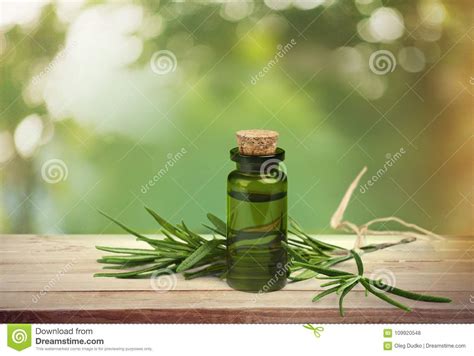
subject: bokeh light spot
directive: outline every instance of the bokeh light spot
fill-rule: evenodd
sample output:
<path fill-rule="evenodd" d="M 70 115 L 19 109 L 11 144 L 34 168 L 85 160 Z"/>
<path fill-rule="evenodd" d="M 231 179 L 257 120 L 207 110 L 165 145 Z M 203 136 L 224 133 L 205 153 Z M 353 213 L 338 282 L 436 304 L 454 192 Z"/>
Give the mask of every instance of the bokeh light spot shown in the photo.
<path fill-rule="evenodd" d="M 399 38 L 403 35 L 404 31 L 404 23 L 402 15 L 396 10 L 391 8 L 383 7 L 373 12 L 369 20 L 369 28 L 372 35 L 375 39 L 381 42 L 391 42 Z"/>
<path fill-rule="evenodd" d="M 36 114 L 32 114 L 24 118 L 18 125 L 15 130 L 14 135 L 14 140 L 16 149 L 21 156 L 25 158 L 31 157 L 35 152 L 37 148 L 40 144 L 43 131 L 43 123 L 40 117 Z"/>
<path fill-rule="evenodd" d="M 411 72 L 418 72 L 422 71 L 425 67 L 426 61 L 424 53 L 419 49 L 415 47 L 405 47 L 400 50 L 398 54 L 398 59 L 400 64 L 406 71 Z"/>

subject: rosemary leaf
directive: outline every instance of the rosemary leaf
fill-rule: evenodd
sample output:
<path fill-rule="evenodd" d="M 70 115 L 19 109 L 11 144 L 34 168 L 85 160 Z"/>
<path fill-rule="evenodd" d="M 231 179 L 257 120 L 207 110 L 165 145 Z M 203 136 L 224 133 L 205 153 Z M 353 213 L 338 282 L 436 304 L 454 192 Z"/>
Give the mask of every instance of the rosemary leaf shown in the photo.
<path fill-rule="evenodd" d="M 188 280 L 200 277 L 218 275 L 218 276 L 225 272 L 226 268 L 226 264 L 221 262 L 217 262 L 219 263 L 212 264 L 207 267 L 195 272 L 184 272 L 183 274 L 184 278 Z"/>
<path fill-rule="evenodd" d="M 337 291 L 337 294 L 341 294 L 344 290 L 354 283 L 358 284 L 356 283 L 359 281 L 360 277 L 361 276 L 356 276 L 358 277 L 351 278 L 347 280 L 342 284 L 341 285 Z"/>
<path fill-rule="evenodd" d="M 357 284 L 357 282 L 354 282 L 354 283 L 350 285 L 342 291 L 341 295 L 339 299 L 339 311 L 341 316 L 344 317 L 345 313 L 344 315 L 343 301 L 345 297 Z"/>
<path fill-rule="evenodd" d="M 176 270 L 177 272 L 181 272 L 187 270 L 191 268 L 198 262 L 211 253 L 218 245 L 223 242 L 220 240 L 215 239 L 206 242 L 197 249 L 182 262 L 178 266 Z"/>
<path fill-rule="evenodd" d="M 160 255 L 160 252 L 155 250 L 147 249 L 141 249 L 125 248 L 121 248 L 102 246 L 96 246 L 96 249 L 103 251 L 115 253 L 126 253 L 138 255 Z"/>
<path fill-rule="evenodd" d="M 187 234 L 183 231 L 180 230 L 179 227 L 176 227 L 167 221 L 150 208 L 146 207 L 145 208 L 146 210 L 155 220 L 157 222 L 166 230 L 180 239 L 184 241 L 192 246 L 197 247 L 200 245 L 200 242 L 195 239 L 194 237 Z"/>
<path fill-rule="evenodd" d="M 398 288 L 390 286 L 380 281 L 376 281 L 365 278 L 364 279 L 371 285 L 377 288 L 385 291 L 389 293 L 397 295 L 405 298 L 414 300 L 419 301 L 431 302 L 440 303 L 448 303 L 452 301 L 452 300 L 448 298 L 428 295 L 421 294 L 408 291 Z"/>
<path fill-rule="evenodd" d="M 333 280 L 332 281 L 321 284 L 320 287 L 325 287 L 336 284 L 340 284 L 341 282 L 341 280 L 337 279 Z"/>
<path fill-rule="evenodd" d="M 315 302 L 332 293 L 336 292 L 338 290 L 339 286 L 337 286 L 332 288 L 331 288 L 324 291 L 315 296 L 312 300 L 314 302 Z"/>
<path fill-rule="evenodd" d="M 389 297 L 385 294 L 377 291 L 373 289 L 369 283 L 364 279 L 361 279 L 360 281 L 367 291 L 373 294 L 383 300 L 403 310 L 407 311 L 411 311 L 411 309 L 407 306 Z"/>
<path fill-rule="evenodd" d="M 359 276 L 362 276 L 364 272 L 364 269 L 362 261 L 360 256 L 356 251 L 352 250 L 350 251 L 352 255 L 353 256 L 357 266 Z"/>
<path fill-rule="evenodd" d="M 110 216 L 103 212 L 99 210 L 99 213 L 106 217 L 106 218 L 110 220 L 123 229 L 133 235 L 140 238 L 147 238 L 124 225 Z"/>
<path fill-rule="evenodd" d="M 339 270 L 320 267 L 306 263 L 300 262 L 294 262 L 295 267 L 296 266 L 300 266 L 324 275 L 329 276 L 345 276 L 349 275 L 349 276 L 353 275 L 351 273 Z"/>
<path fill-rule="evenodd" d="M 227 227 L 225 222 L 220 219 L 216 216 L 210 213 L 208 213 L 207 216 L 208 220 L 213 224 L 215 228 L 214 231 L 223 236 L 226 237 L 227 233 Z"/>
<path fill-rule="evenodd" d="M 345 256 L 332 258 L 327 260 L 326 262 L 322 264 L 322 267 L 326 267 L 327 268 L 340 263 L 344 262 L 353 258 L 353 256 L 349 254 Z"/>
<path fill-rule="evenodd" d="M 317 273 L 313 271 L 303 269 L 303 272 L 295 276 L 291 277 L 291 280 L 297 282 L 297 281 L 301 281 L 309 279 L 316 277 Z"/>
<path fill-rule="evenodd" d="M 163 263 L 159 263 L 151 266 L 143 269 L 126 272 L 112 273 L 104 273 L 106 272 L 98 273 L 94 274 L 94 277 L 109 277 L 126 278 L 133 277 L 141 274 L 146 272 L 150 272 L 158 270 L 163 267 Z"/>
<path fill-rule="evenodd" d="M 157 259 L 159 257 L 153 255 L 149 256 L 145 255 L 125 256 L 116 255 L 112 256 L 103 256 L 100 260 L 99 258 L 98 262 L 105 263 L 117 263 L 136 262 L 140 262 L 153 261 Z"/>
<path fill-rule="evenodd" d="M 327 251 L 342 250 L 347 250 L 343 248 L 338 246 L 327 243 L 326 243 L 306 234 L 299 224 L 294 219 L 290 218 L 290 225 L 294 230 L 291 232 L 296 232 L 299 234 L 294 234 L 298 236 L 303 236 L 315 243 L 321 248 L 327 250 Z"/>
<path fill-rule="evenodd" d="M 160 247 L 166 249 L 185 251 L 193 251 L 192 247 L 188 246 L 187 245 L 180 242 L 173 242 L 161 240 L 153 239 L 146 237 L 138 237 L 137 240 L 146 242 L 152 246 L 155 247 L 159 248 Z"/>
<path fill-rule="evenodd" d="M 184 228 L 183 229 L 193 241 L 194 241 L 195 245 L 199 246 L 202 243 L 207 241 L 199 235 L 190 230 L 185 224 L 183 220 L 180 225 Z"/>
<path fill-rule="evenodd" d="M 180 235 L 180 231 L 174 226 L 168 222 L 156 213 L 155 211 L 148 207 L 145 207 L 146 211 L 165 229 L 172 233 L 176 235 Z"/>

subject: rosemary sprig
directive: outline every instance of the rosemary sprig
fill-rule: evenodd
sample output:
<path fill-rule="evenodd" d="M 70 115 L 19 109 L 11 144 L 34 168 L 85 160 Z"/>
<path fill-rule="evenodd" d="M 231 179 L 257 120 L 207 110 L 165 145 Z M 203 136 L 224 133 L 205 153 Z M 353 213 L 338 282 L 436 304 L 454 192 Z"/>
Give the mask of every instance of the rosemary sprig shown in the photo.
<path fill-rule="evenodd" d="M 178 273 L 182 272 L 186 280 L 206 276 L 216 276 L 222 279 L 225 278 L 227 269 L 225 256 L 226 232 L 226 223 L 211 213 L 207 215 L 210 225 L 203 225 L 218 235 L 211 240 L 207 239 L 189 229 L 184 223 L 173 225 L 149 208 L 145 209 L 161 227 L 164 239 L 155 239 L 142 235 L 102 212 L 103 215 L 129 233 L 150 246 L 149 249 L 96 246 L 98 250 L 113 253 L 113 255 L 106 255 L 96 261 L 104 264 L 104 269 L 117 271 L 96 273 L 94 277 L 139 278 L 147 278 L 169 272 Z M 343 302 L 348 293 L 359 284 L 365 289 L 366 294 L 370 293 L 390 304 L 407 311 L 411 311 L 409 307 L 389 297 L 386 293 L 418 301 L 445 303 L 452 301 L 447 298 L 415 293 L 391 286 L 379 281 L 372 280 L 364 276 L 364 268 L 360 253 L 369 253 L 400 244 L 412 243 L 416 238 L 409 237 L 394 243 L 371 244 L 362 247 L 359 252 L 323 242 L 307 234 L 294 220 L 290 220 L 290 232 L 287 242 L 283 244 L 292 260 L 290 270 L 289 281 L 296 282 L 312 278 L 329 279 L 320 287 L 330 287 L 314 297 L 313 303 L 328 295 L 335 293 L 339 296 L 339 309 L 341 316 L 344 316 Z M 357 268 L 357 274 L 332 268 L 332 266 L 354 258 Z"/>
<path fill-rule="evenodd" d="M 434 302 L 441 303 L 448 303 L 452 301 L 448 298 L 440 297 L 415 293 L 391 286 L 380 281 L 374 280 L 364 277 L 364 268 L 362 260 L 359 254 L 352 249 L 350 252 L 356 262 L 358 273 L 354 274 L 336 269 L 319 267 L 308 263 L 297 261 L 292 264 L 298 267 L 305 268 L 314 271 L 317 279 L 320 274 L 326 276 L 326 280 L 328 276 L 332 280 L 321 285 L 321 287 L 333 286 L 325 290 L 314 297 L 313 302 L 317 301 L 328 295 L 335 293 L 339 295 L 339 307 L 340 315 L 344 317 L 343 299 L 359 283 L 364 287 L 366 291 L 374 295 L 388 303 L 406 311 L 412 311 L 409 307 L 388 296 L 387 293 L 418 301 Z M 385 291 L 386 293 L 380 292 Z"/>
<path fill-rule="evenodd" d="M 185 274 L 185 278 L 194 278 L 198 276 L 211 275 L 221 276 L 225 271 L 225 239 L 215 236 L 213 240 L 208 240 L 188 229 L 184 222 L 180 225 L 172 225 L 150 208 L 146 208 L 147 212 L 162 226 L 161 232 L 165 235 L 164 239 L 160 240 L 147 237 L 126 226 L 103 212 L 100 213 L 129 233 L 137 237 L 137 240 L 150 244 L 151 249 L 136 249 L 100 246 L 96 246 L 98 250 L 121 254 L 104 256 L 97 262 L 108 264 L 115 264 L 115 269 L 133 268 L 126 272 L 108 272 L 96 273 L 94 277 L 104 277 L 133 278 L 146 276 L 148 272 L 153 272 L 163 269 L 177 273 L 192 270 L 194 272 Z"/>

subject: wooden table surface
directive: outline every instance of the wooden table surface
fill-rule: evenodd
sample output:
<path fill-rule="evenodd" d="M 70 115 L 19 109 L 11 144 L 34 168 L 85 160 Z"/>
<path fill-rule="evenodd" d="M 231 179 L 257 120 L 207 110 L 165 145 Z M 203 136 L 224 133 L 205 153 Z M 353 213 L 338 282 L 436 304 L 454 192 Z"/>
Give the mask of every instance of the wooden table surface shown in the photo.
<path fill-rule="evenodd" d="M 316 303 L 310 301 L 321 289 L 321 281 L 313 280 L 290 284 L 280 291 L 266 294 L 254 294 L 234 291 L 218 278 L 204 278 L 187 281 L 180 276 L 166 276 L 157 280 L 137 279 L 93 278 L 93 274 L 102 268 L 95 260 L 105 253 L 94 249 L 95 245 L 142 247 L 146 245 L 127 235 L 76 235 L 54 236 L 22 235 L 0 235 L 0 322 L 64 323 L 261 323 L 474 323 L 474 237 L 449 237 L 442 241 L 418 241 L 363 255 L 367 275 L 385 276 L 398 287 L 414 291 L 449 297 L 454 301 L 448 304 L 426 303 L 399 299 L 414 309 L 409 313 L 399 310 L 371 295 L 367 297 L 361 289 L 355 289 L 345 299 L 346 317 L 339 317 L 337 295 L 331 295 Z M 354 236 L 319 236 L 322 240 L 350 248 Z M 396 236 L 370 237 L 368 242 L 389 242 L 399 240 Z M 355 267 L 353 260 L 338 265 L 338 268 L 353 271 Z"/>

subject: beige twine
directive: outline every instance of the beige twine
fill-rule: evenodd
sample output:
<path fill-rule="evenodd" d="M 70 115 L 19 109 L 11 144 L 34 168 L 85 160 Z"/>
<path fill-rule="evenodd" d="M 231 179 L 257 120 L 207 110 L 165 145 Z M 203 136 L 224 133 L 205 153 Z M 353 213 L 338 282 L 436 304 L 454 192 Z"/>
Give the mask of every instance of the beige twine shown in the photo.
<path fill-rule="evenodd" d="M 347 189 L 337 209 L 331 218 L 330 225 L 333 229 L 356 233 L 357 237 L 354 246 L 355 250 L 366 244 L 366 235 L 396 235 L 426 239 L 430 237 L 437 239 L 442 239 L 444 238 L 415 224 L 406 222 L 398 217 L 393 216 L 373 219 L 366 223 L 359 226 L 351 222 L 342 220 L 344 213 L 348 206 L 351 196 L 358 185 L 361 178 L 367 171 L 367 167 L 364 167 Z M 382 222 L 395 222 L 408 228 L 415 231 L 381 231 L 368 229 L 371 225 Z"/>

